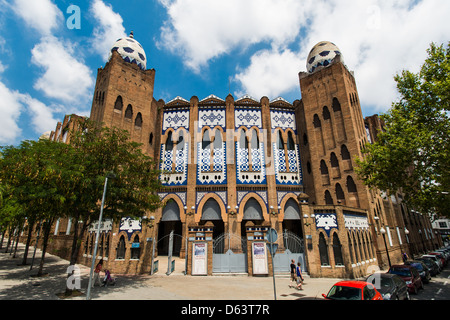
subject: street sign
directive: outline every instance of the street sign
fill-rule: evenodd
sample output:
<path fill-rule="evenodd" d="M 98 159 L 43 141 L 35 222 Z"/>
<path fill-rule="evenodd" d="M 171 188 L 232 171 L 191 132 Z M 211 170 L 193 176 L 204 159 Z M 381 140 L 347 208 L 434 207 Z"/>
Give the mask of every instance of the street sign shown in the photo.
<path fill-rule="evenodd" d="M 268 242 L 272 243 L 276 242 L 278 237 L 277 232 L 275 229 L 272 228 L 271 227 L 267 233 L 267 238 Z"/>
<path fill-rule="evenodd" d="M 266 243 L 268 249 L 272 256 L 274 256 L 278 248 L 278 244 L 274 243 Z"/>

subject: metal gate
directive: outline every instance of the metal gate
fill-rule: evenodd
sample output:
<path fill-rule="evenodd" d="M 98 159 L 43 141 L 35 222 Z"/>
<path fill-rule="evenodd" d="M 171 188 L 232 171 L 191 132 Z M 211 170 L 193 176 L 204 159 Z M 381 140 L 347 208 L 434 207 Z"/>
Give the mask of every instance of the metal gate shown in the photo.
<path fill-rule="evenodd" d="M 188 246 L 187 238 L 182 236 L 183 235 L 175 234 L 173 229 L 171 232 L 158 240 L 157 241 L 153 241 L 152 249 L 151 270 L 150 274 L 152 275 L 153 273 L 159 269 L 159 267 L 155 268 L 155 250 L 159 242 L 162 241 L 166 240 L 167 237 L 169 241 L 168 246 L 168 255 L 166 256 L 160 256 L 162 257 L 166 257 L 168 261 L 167 264 L 167 270 L 166 275 L 170 275 L 174 270 L 174 261 L 172 260 L 173 256 L 173 251 L 174 241 L 173 241 L 175 237 L 181 238 L 181 241 L 185 239 L 186 247 Z M 188 257 L 188 253 L 186 249 L 185 265 L 185 269 L 184 273 L 186 274 Z"/>
<path fill-rule="evenodd" d="M 283 230 L 283 241 L 285 252 L 276 254 L 274 260 L 274 268 L 276 273 L 290 272 L 290 268 L 291 260 L 295 260 L 296 263 L 299 262 L 301 263 L 301 268 L 303 272 L 307 272 L 305 256 L 304 243 L 303 239 L 298 236 L 292 232 L 288 230 Z"/>
<path fill-rule="evenodd" d="M 234 234 L 227 233 L 223 233 L 213 240 L 213 273 L 247 273 L 247 239 Z"/>

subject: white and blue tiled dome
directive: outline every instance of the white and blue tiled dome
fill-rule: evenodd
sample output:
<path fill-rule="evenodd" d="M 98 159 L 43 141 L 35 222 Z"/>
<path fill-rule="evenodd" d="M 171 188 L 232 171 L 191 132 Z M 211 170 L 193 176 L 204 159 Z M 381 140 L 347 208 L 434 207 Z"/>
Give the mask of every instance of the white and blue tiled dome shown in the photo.
<path fill-rule="evenodd" d="M 325 67 L 331 64 L 335 58 L 338 54 L 341 58 L 342 63 L 343 61 L 343 57 L 339 49 L 336 45 L 331 42 L 327 41 L 322 41 L 315 45 L 310 52 L 307 59 L 307 65 L 306 65 L 308 73 L 313 73 L 318 67 L 323 66 Z"/>
<path fill-rule="evenodd" d="M 144 50 L 140 43 L 134 39 L 132 31 L 129 37 L 122 38 L 117 40 L 113 46 L 111 50 L 110 57 L 111 57 L 113 51 L 117 51 L 122 57 L 126 61 L 130 63 L 134 63 L 138 65 L 142 70 L 146 70 L 146 55 Z"/>

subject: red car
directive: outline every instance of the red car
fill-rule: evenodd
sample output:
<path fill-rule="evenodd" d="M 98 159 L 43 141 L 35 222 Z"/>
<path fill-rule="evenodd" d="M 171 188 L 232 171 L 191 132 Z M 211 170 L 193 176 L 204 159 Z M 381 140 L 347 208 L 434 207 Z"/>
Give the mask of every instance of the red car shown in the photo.
<path fill-rule="evenodd" d="M 418 289 L 424 289 L 423 283 L 419 274 L 416 268 L 413 267 L 408 265 L 392 265 L 389 270 L 388 273 L 393 274 L 395 274 L 399 276 L 406 282 L 409 292 L 415 293 L 416 294 L 418 293 Z"/>
<path fill-rule="evenodd" d="M 364 281 L 340 281 L 334 285 L 329 291 L 327 295 L 323 294 L 322 295 L 325 299 L 330 300 L 383 300 L 382 296 L 375 288 L 372 284 Z"/>

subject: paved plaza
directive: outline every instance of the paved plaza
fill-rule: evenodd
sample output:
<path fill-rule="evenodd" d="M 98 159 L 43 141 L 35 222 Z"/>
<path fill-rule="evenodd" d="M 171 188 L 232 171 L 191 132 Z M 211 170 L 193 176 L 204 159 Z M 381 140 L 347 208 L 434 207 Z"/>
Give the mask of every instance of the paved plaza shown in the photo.
<path fill-rule="evenodd" d="M 114 275 L 117 280 L 116 286 L 103 287 L 95 286 L 91 292 L 92 300 L 249 300 L 274 300 L 273 277 L 249 277 L 245 275 L 185 276 L 180 271 L 176 271 L 170 276 L 165 275 L 164 268 L 156 274 L 132 276 L 128 275 Z M 41 255 L 41 250 L 36 250 L 36 257 L 31 272 L 30 265 L 34 248 L 30 248 L 29 253 L 28 265 L 20 265 L 22 261 L 24 245 L 20 243 L 15 259 L 11 253 L 6 253 L 4 248 L 0 250 L 0 300 L 60 300 L 58 294 L 64 292 L 67 279 L 66 272 L 69 265 L 68 261 L 47 253 L 45 259 L 44 270 L 45 276 L 36 277 Z M 321 293 L 326 293 L 329 289 L 338 279 L 322 279 L 305 277 L 305 281 L 302 291 L 289 287 L 290 280 L 288 274 L 275 276 L 277 300 L 309 300 L 322 299 Z M 85 300 L 90 268 L 78 264 L 80 268 L 81 288 L 82 296 L 69 298 L 71 300 Z"/>

